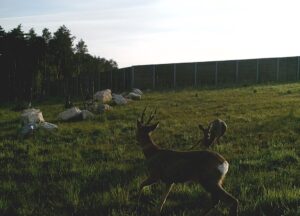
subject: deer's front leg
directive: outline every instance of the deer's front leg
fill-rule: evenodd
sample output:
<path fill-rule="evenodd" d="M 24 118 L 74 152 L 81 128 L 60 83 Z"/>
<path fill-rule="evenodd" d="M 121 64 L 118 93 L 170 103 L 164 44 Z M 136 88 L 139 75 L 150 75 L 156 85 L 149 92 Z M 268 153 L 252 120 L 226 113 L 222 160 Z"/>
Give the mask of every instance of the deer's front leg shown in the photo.
<path fill-rule="evenodd" d="M 172 184 L 167 184 L 166 186 L 166 190 L 163 196 L 160 204 L 159 213 L 161 213 L 163 206 L 164 205 L 169 194 L 174 184 L 175 183 L 170 183 Z"/>
<path fill-rule="evenodd" d="M 138 205 L 139 207 L 139 203 L 143 188 L 147 186 L 149 186 L 157 182 L 157 179 L 150 176 L 151 177 L 149 177 L 142 182 L 139 188 L 138 203 Z"/>

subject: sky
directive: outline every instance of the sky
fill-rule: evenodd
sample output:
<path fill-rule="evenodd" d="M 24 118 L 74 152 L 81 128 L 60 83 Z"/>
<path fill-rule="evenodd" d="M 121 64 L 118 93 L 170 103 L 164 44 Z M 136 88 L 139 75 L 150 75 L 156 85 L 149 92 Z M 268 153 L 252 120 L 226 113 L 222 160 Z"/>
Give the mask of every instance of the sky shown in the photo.
<path fill-rule="evenodd" d="M 300 1 L 292 0 L 196 0 L 87 0 L 0 0 L 0 24 L 7 32 L 21 23 L 25 32 L 32 28 L 40 35 L 43 28 L 47 28 L 54 33 L 60 26 L 65 25 L 76 38 L 75 43 L 82 38 L 86 42 L 90 54 L 115 60 L 120 68 L 137 65 L 150 64 L 210 61 L 271 57 L 300 56 L 300 15 L 299 11 Z"/>

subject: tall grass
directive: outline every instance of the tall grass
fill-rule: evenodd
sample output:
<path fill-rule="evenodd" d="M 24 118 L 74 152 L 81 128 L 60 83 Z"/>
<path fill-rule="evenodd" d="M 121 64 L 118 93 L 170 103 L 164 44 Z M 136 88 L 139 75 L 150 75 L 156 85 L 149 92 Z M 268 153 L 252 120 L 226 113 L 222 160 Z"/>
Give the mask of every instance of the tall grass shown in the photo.
<path fill-rule="evenodd" d="M 137 207 L 137 193 L 139 185 L 147 175 L 141 150 L 135 140 L 135 129 L 136 119 L 146 105 L 150 107 L 158 107 L 157 119 L 161 125 L 153 134 L 153 138 L 160 147 L 186 151 L 202 137 L 197 126 L 199 123 L 206 124 L 215 118 L 221 118 L 227 122 L 228 128 L 225 136 L 221 140 L 221 145 L 214 146 L 213 150 L 222 154 L 231 163 L 225 182 L 225 188 L 240 200 L 240 215 L 290 215 L 299 215 L 300 198 L 300 135 L 300 84 L 253 86 L 219 89 L 192 89 L 146 93 L 142 101 L 130 103 L 126 106 L 115 107 L 113 111 L 98 116 L 93 120 L 81 122 L 59 122 L 56 118 L 57 114 L 63 110 L 63 101 L 56 100 L 34 105 L 41 109 L 46 120 L 58 124 L 59 130 L 55 132 L 37 131 L 32 138 L 24 139 L 18 135 L 20 130 L 19 113 L 10 111 L 10 105 L 1 105 L 0 113 L 0 215 L 144 215 L 153 215 L 162 196 L 163 184 L 154 185 L 144 190 L 139 210 Z M 210 197 L 197 183 L 177 184 L 170 195 L 163 210 L 163 215 L 199 215 L 210 203 Z M 220 205 L 209 215 L 223 215 L 228 212 L 225 205 Z"/>

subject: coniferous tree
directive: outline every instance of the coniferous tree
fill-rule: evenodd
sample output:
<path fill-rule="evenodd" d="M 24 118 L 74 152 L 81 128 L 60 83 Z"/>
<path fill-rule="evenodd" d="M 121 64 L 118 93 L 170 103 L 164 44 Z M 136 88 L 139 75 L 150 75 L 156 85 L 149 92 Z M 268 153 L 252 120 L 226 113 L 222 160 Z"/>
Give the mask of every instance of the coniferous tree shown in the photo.
<path fill-rule="evenodd" d="M 0 77 L 1 75 L 0 84 L 0 98 L 3 98 L 3 100 L 7 100 L 7 93 L 6 95 L 7 87 L 8 71 L 5 63 L 5 59 L 6 55 L 4 54 L 5 50 L 4 51 L 5 37 L 6 33 L 2 27 L 0 25 L 0 66 L 1 70 Z"/>
<path fill-rule="evenodd" d="M 78 81 L 82 81 L 80 77 L 88 77 L 89 80 L 94 80 L 90 77 L 107 70 L 111 70 L 117 68 L 117 62 L 103 58 L 91 56 L 88 52 L 87 44 L 81 39 L 73 48 L 74 37 L 66 26 L 59 27 L 56 32 L 52 35 L 48 29 L 44 28 L 40 37 L 32 27 L 26 34 L 22 29 L 22 25 L 18 25 L 17 27 L 7 32 L 0 26 L 0 49 L 1 87 L 0 100 L 24 100 L 27 102 L 34 97 L 57 95 L 63 96 L 70 95 L 71 86 L 70 81 L 75 76 Z M 83 83 L 88 86 L 90 83 Z M 58 85 L 58 82 L 63 85 Z M 57 88 L 60 86 L 64 88 Z"/>

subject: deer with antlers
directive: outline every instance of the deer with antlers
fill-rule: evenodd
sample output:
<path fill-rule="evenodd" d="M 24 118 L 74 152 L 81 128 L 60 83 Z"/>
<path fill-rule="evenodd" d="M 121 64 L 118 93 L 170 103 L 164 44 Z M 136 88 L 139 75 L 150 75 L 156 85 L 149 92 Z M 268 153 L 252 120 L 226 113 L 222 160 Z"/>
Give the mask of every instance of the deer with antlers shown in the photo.
<path fill-rule="evenodd" d="M 151 137 L 151 133 L 158 127 L 159 122 L 151 123 L 155 116 L 156 110 L 150 114 L 148 120 L 144 123 L 145 107 L 140 119 L 137 119 L 136 139 L 141 147 L 146 160 L 147 167 L 150 175 L 140 184 L 138 203 L 143 189 L 145 186 L 149 186 L 160 181 L 166 185 L 166 190 L 161 201 L 158 213 L 160 213 L 169 194 L 172 188 L 175 183 L 182 183 L 190 181 L 196 182 L 201 184 L 205 190 L 211 194 L 212 202 L 212 206 L 206 210 L 204 215 L 208 214 L 217 204 L 221 201 L 230 206 L 229 216 L 238 216 L 238 200 L 233 196 L 224 190 L 222 185 L 225 176 L 228 171 L 229 165 L 227 161 L 218 153 L 210 151 L 178 151 L 162 149 L 157 145 L 154 142 Z"/>

